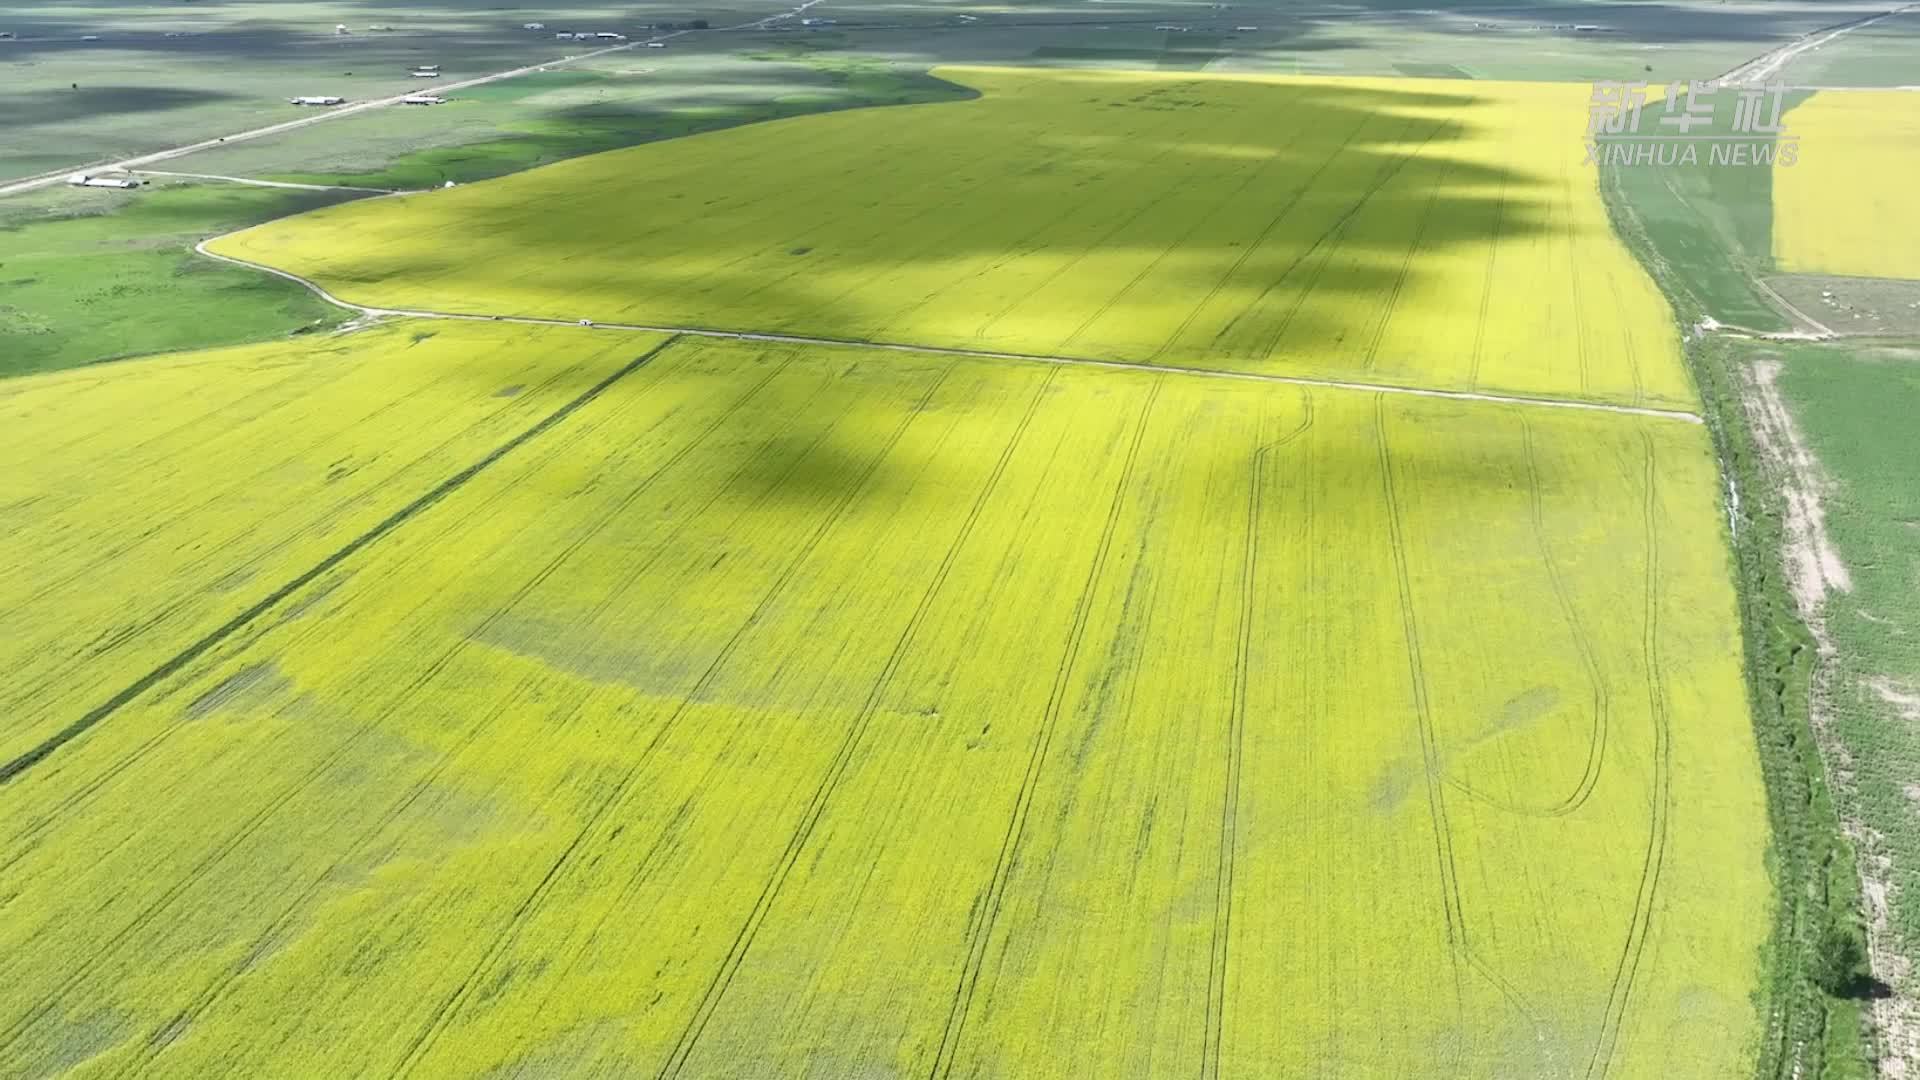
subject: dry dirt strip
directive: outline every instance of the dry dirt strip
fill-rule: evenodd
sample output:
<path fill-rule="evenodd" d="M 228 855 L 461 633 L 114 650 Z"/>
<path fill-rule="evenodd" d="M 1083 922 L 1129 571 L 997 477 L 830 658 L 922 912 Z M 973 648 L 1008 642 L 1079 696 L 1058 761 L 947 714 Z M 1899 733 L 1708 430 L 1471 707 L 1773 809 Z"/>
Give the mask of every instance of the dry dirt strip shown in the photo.
<path fill-rule="evenodd" d="M 336 185 L 275 181 L 217 174 L 208 174 L 141 169 L 135 175 L 220 181 L 261 187 L 296 190 L 327 191 L 339 190 L 375 194 L 398 194 L 395 189 L 378 188 L 349 185 Z"/>
<path fill-rule="evenodd" d="M 237 266 L 268 273 L 299 284 L 330 304 L 372 318 L 387 317 L 509 323 L 552 326 L 589 326 L 596 329 L 788 344 L 852 348 L 1101 368 L 1123 371 L 1148 371 L 1172 375 L 1342 389 L 1442 399 L 1611 413 L 1703 424 L 1701 416 L 1689 411 L 1517 395 L 1411 387 L 1323 378 L 1218 370 L 1041 354 L 966 349 L 937 346 L 698 327 L 676 327 L 502 315 L 483 315 L 372 307 L 340 299 L 310 279 L 277 268 L 211 252 L 206 246 L 214 237 L 196 244 L 194 249 L 203 256 Z"/>

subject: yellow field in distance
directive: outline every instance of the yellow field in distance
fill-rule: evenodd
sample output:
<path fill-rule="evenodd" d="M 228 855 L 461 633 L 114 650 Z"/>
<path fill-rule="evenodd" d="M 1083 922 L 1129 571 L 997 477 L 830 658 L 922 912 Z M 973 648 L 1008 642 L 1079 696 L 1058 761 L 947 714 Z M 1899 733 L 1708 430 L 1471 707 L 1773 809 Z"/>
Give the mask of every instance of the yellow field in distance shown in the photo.
<path fill-rule="evenodd" d="M 980 100 L 807 116 L 600 154 L 454 190 L 367 201 L 268 224 L 214 242 L 214 251 L 294 271 L 357 303 L 395 308 L 715 328 L 1296 374 L 1686 408 L 1692 401 L 1669 311 L 1647 276 L 1613 234 L 1582 144 L 1589 92 L 1583 85 L 944 68 L 938 74 L 981 91 Z"/>
<path fill-rule="evenodd" d="M 0 827 L 0 1061 L 29 1074 L 260 1077 L 313 1061 L 340 1075 L 921 1076 L 1735 1076 L 1750 1068 L 1769 895 L 1764 811 L 1706 431 L 1666 420 L 1057 365 L 679 339 L 637 366 L 628 334 L 526 333 L 481 325 L 407 345 L 415 325 L 319 344 L 304 360 L 281 345 L 140 369 L 146 392 L 102 402 L 53 378 L 9 385 L 8 414 L 63 434 L 73 498 L 8 502 L 13 527 L 40 530 L 34 580 L 83 582 L 98 554 L 197 499 L 216 499 L 203 539 L 168 533 L 268 582 L 302 581 L 7 785 Z M 247 521 L 297 536 L 327 520 L 325 470 L 399 447 L 452 460 L 353 481 L 403 519 L 344 558 L 248 536 Z M 150 611 L 201 600 L 212 567 L 179 573 L 159 556 L 116 582 Z M 75 680 L 132 687 L 154 666 L 149 653 L 104 653 Z M 330 427 L 347 385 L 386 383 L 385 410 Z M 101 612 L 45 606 L 34 623 L 50 635 L 98 632 Z M 227 401 L 214 437 L 189 446 L 175 430 L 211 394 Z M 125 464 L 151 442 L 168 464 L 135 482 Z M 481 439 L 474 426 L 532 396 L 543 400 Z M 241 422 L 279 409 L 279 445 Z M 11 580 L 2 611 L 36 582 Z"/>
<path fill-rule="evenodd" d="M 1920 175 L 1920 96 L 1907 91 L 1819 91 L 1785 115 L 1787 133 L 1800 139 L 1797 164 L 1773 168 L 1773 243 L 1775 260 L 1782 271 L 1920 280 L 1920 206 L 1915 206 L 1914 178 Z"/>

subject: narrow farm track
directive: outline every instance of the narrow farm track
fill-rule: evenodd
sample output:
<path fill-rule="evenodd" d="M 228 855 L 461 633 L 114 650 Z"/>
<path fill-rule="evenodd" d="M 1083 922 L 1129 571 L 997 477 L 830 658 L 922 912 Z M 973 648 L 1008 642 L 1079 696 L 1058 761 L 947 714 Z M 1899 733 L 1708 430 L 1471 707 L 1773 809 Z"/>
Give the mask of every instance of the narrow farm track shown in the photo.
<path fill-rule="evenodd" d="M 636 324 L 576 321 L 515 315 L 484 315 L 367 306 L 339 298 L 312 280 L 281 269 L 212 252 L 206 246 L 214 237 L 194 245 L 199 254 L 222 262 L 272 274 L 305 287 L 326 302 L 369 318 L 403 318 L 559 326 L 589 325 L 602 330 L 690 336 L 715 339 L 917 353 L 968 358 L 1043 363 L 1310 387 L 1321 387 L 1452 400 L 1609 413 L 1703 424 L 1702 417 L 1691 411 L 1530 396 L 1412 387 L 1357 381 L 1184 367 L 1162 364 L 1104 360 L 1096 358 L 958 348 L 885 341 L 845 339 L 705 327 L 667 327 Z"/>
<path fill-rule="evenodd" d="M 374 194 L 398 194 L 397 190 L 393 189 L 348 185 L 315 184 L 267 180 L 219 174 L 211 174 L 142 169 L 137 171 L 136 175 L 216 181 L 259 187 L 292 190 L 323 191 L 344 191 Z"/>

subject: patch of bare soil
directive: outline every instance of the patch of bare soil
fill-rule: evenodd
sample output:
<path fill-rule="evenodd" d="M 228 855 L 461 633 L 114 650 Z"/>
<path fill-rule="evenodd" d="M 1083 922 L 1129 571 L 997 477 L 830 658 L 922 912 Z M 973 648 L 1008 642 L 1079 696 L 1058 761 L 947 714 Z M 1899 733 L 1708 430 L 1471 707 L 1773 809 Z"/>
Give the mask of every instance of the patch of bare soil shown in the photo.
<path fill-rule="evenodd" d="M 1827 532 L 1822 497 L 1828 483 L 1776 386 L 1781 364 L 1773 359 L 1752 364 L 1747 371 L 1746 409 L 1756 439 L 1782 493 L 1786 514 L 1786 565 L 1798 609 L 1810 625 L 1821 615 L 1824 600 L 1829 593 L 1851 591 L 1851 578 Z M 1823 656 L 1831 647 L 1822 640 Z"/>

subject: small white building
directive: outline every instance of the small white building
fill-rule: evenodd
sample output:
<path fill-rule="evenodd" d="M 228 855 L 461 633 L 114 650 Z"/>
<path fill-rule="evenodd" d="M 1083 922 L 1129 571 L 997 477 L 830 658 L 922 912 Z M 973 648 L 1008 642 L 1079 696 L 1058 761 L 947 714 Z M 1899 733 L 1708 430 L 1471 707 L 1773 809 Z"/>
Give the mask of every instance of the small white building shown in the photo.
<path fill-rule="evenodd" d="M 117 189 L 135 189 L 141 186 L 141 181 L 130 177 L 121 176 L 117 177 L 98 176 L 86 173 L 77 173 L 68 177 L 68 184 L 75 186 Z"/>
<path fill-rule="evenodd" d="M 538 22 L 530 22 L 523 24 L 523 29 L 530 31 L 537 31 L 545 29 L 545 24 Z"/>
<path fill-rule="evenodd" d="M 345 36 L 350 34 L 350 31 L 345 24 L 337 24 L 334 31 L 337 36 Z"/>
<path fill-rule="evenodd" d="M 317 96 L 299 96 L 288 99 L 289 103 L 300 106 L 313 106 L 318 107 L 342 105 L 345 101 L 344 97 L 319 95 Z"/>

